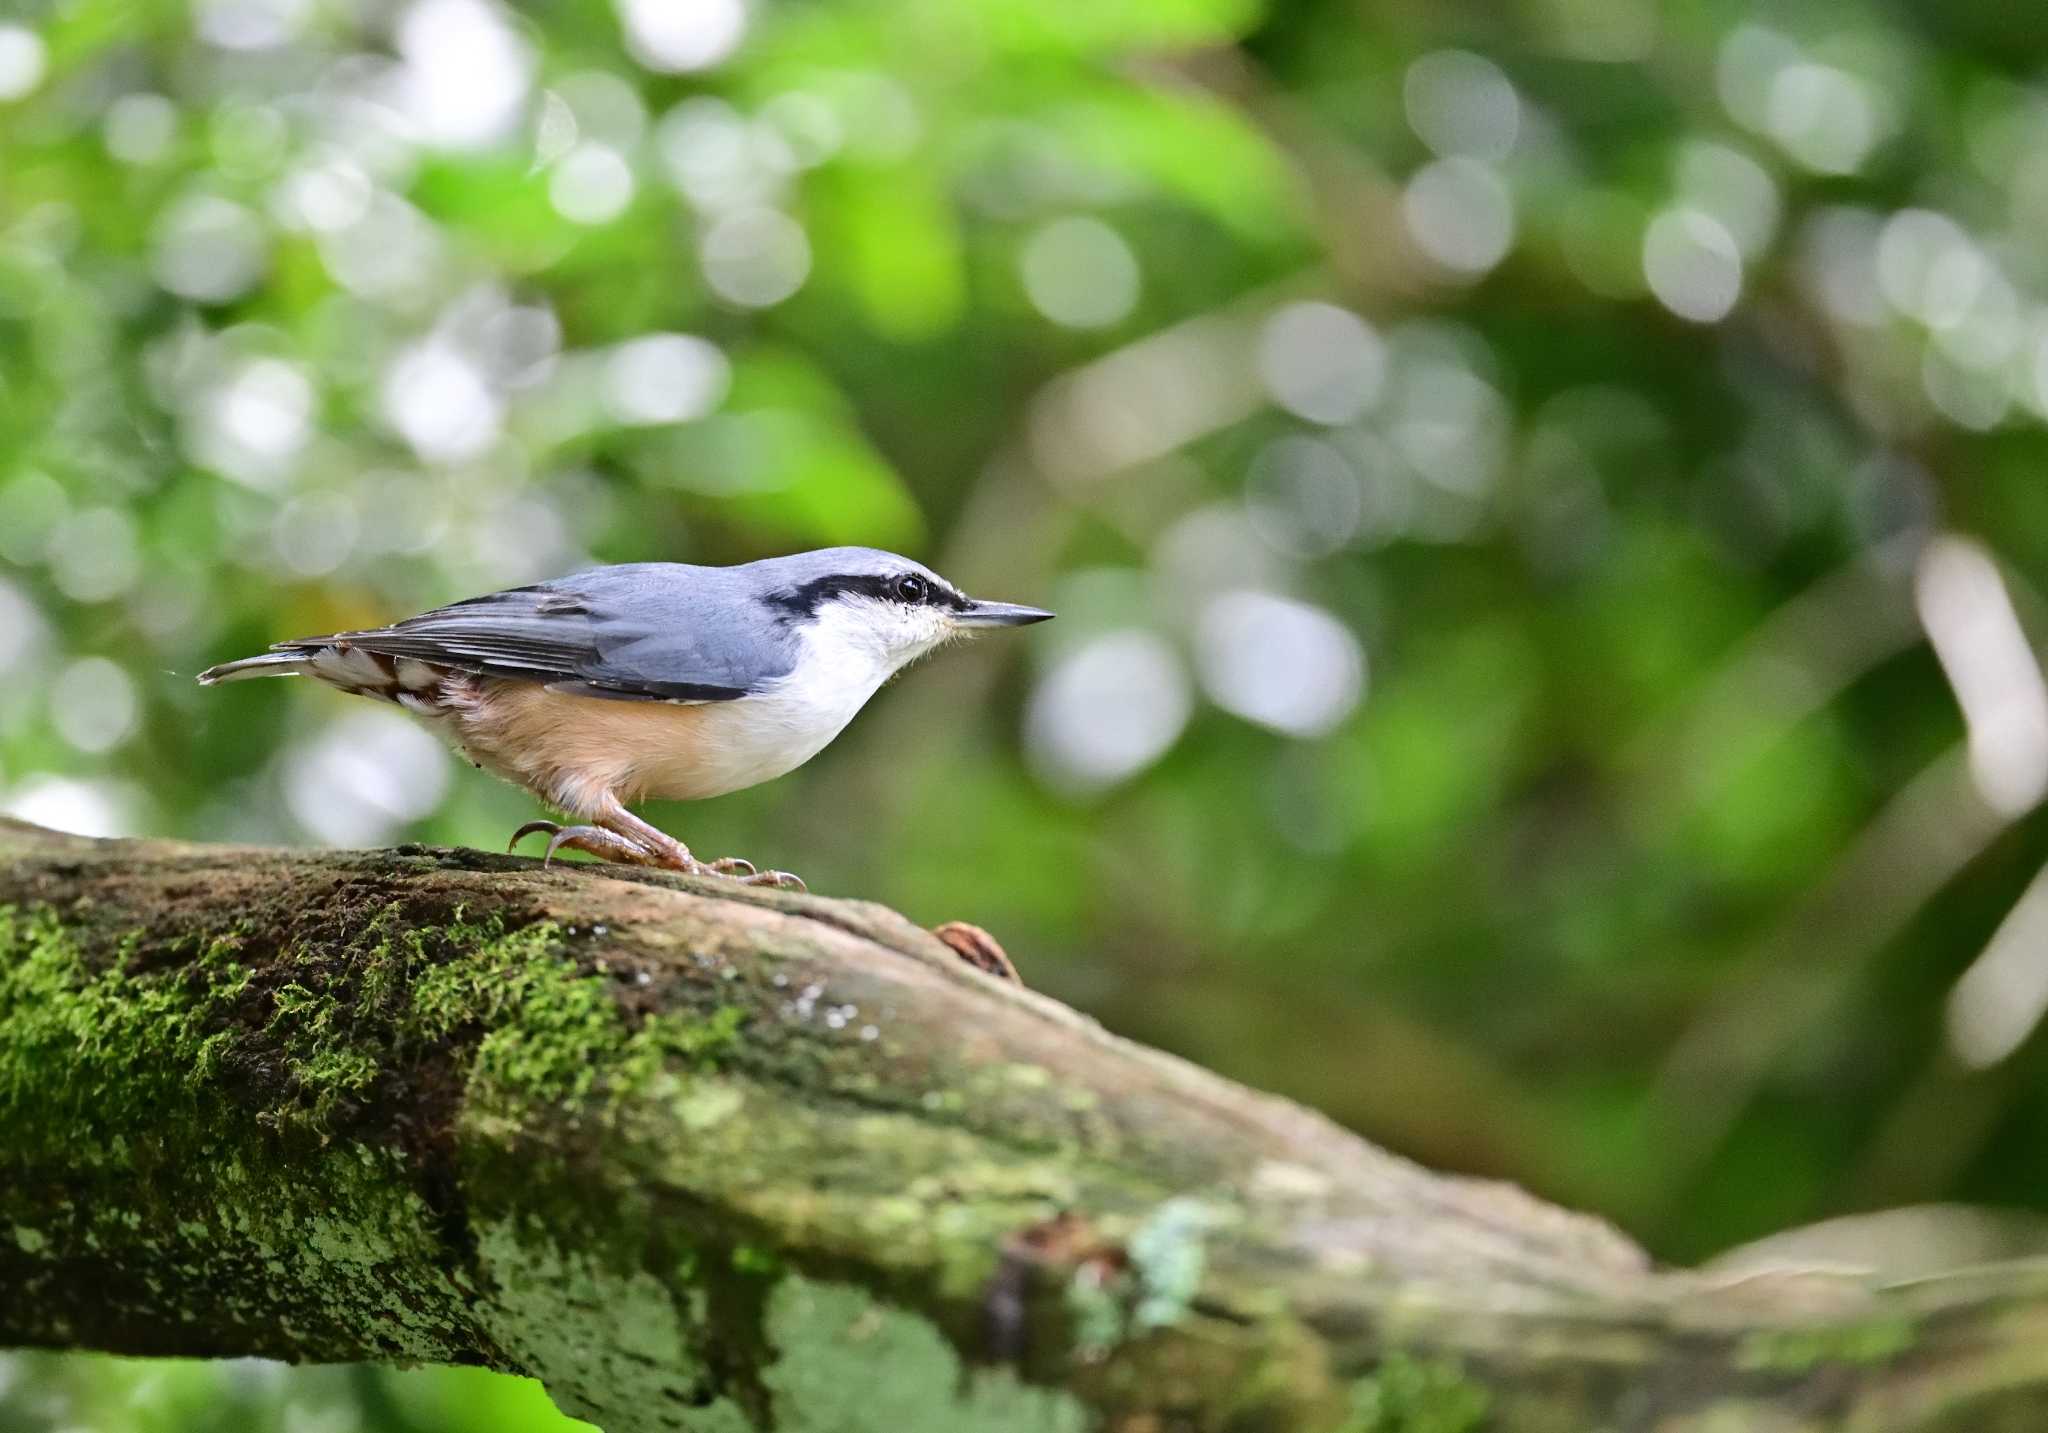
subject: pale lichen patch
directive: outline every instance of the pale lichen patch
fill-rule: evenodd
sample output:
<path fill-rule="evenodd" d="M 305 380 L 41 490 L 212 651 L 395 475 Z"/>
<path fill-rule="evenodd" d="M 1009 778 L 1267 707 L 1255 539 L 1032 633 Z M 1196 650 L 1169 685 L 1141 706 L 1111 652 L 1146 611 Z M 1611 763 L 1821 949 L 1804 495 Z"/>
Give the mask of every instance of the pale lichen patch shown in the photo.
<path fill-rule="evenodd" d="M 1133 1233 L 1126 1248 L 1138 1282 L 1138 1297 L 1132 1312 L 1132 1327 L 1140 1331 L 1172 1326 L 1184 1317 L 1200 1288 L 1206 1261 L 1203 1239 L 1221 1215 L 1201 1199 L 1179 1196 L 1160 1205 Z"/>
<path fill-rule="evenodd" d="M 539 1229 L 499 1220 L 477 1230 L 479 1274 L 494 1290 L 481 1319 L 494 1342 L 523 1366 L 549 1370 L 549 1395 L 570 1415 L 602 1424 L 608 1415 L 632 1409 L 638 1427 L 696 1429 L 687 1416 L 709 1399 L 708 1372 L 696 1349 L 702 1331 L 692 1326 L 669 1288 L 646 1271 L 623 1272 L 606 1261 L 560 1247 Z"/>
<path fill-rule="evenodd" d="M 1082 1433 L 1094 1425 L 1088 1410 L 1068 1393 L 1026 1386 L 1006 1369 L 964 1371 L 955 1349 L 928 1320 L 882 1303 L 862 1289 L 789 1276 L 776 1285 L 768 1303 L 766 1328 L 776 1356 L 762 1376 L 771 1396 L 776 1433 Z"/>
<path fill-rule="evenodd" d="M 702 1408 L 681 1410 L 681 1427 L 688 1433 L 757 1433 L 757 1429 L 738 1404 L 729 1399 L 721 1397 Z"/>

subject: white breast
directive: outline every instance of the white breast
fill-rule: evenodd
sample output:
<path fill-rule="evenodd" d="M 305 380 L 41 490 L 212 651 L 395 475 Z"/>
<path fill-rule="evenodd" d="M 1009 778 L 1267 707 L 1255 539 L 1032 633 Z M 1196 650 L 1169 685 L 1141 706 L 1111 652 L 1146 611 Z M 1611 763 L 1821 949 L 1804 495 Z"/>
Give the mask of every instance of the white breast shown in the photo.
<path fill-rule="evenodd" d="M 808 761 L 834 739 L 896 668 L 887 651 L 861 626 L 833 621 L 829 615 L 800 629 L 801 655 L 792 672 L 749 697 L 692 707 L 686 746 L 636 764 L 633 784 L 643 796 L 661 799 L 699 799 L 738 790 L 781 776 Z"/>

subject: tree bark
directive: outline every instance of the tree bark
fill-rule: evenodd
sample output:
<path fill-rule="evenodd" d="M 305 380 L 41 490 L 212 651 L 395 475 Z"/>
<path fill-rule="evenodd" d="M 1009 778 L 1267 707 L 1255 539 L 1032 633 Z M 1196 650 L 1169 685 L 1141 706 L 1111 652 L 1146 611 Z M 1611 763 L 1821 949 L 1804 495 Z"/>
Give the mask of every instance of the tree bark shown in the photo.
<path fill-rule="evenodd" d="M 2032 1430 L 2048 1425 L 2048 1267 L 2017 1262 L 1900 1284 L 1824 1270 L 1723 1279 L 1656 1269 L 1614 1230 L 1498 1185 L 1435 1175 L 1369 1146 L 1316 1115 L 1116 1038 L 1059 1004 L 970 968 L 939 940 L 884 908 L 676 877 L 425 848 L 333 853 L 84 839 L 0 822 L 0 1344 L 184 1355 L 470 1363 L 539 1377 L 562 1407 L 615 1433 L 663 1429 L 995 1433 L 1096 1428 L 1452 1433 L 1492 1430 Z"/>

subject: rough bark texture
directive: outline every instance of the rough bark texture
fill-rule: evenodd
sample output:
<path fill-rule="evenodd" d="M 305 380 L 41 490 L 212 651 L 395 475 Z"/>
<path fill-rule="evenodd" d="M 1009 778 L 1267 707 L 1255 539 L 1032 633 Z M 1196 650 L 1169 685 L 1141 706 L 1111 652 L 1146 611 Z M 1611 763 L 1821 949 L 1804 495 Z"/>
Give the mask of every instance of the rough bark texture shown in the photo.
<path fill-rule="evenodd" d="M 169 1354 L 476 1363 L 539 1376 L 562 1406 L 611 1430 L 969 1433 L 1100 1428 L 1479 1433 L 1483 1430 L 2034 1430 L 2048 1425 L 2048 1269 L 2013 1263 L 1891 1287 L 1820 1271 L 1725 1281 L 1655 1270 L 1616 1232 L 1502 1186 L 1436 1176 L 1368 1146 L 1311 1113 L 1117 1039 L 1059 1005 L 970 969 L 930 934 L 872 905 L 454 851 L 313 852 L 82 840 L 0 822 L 0 1343 Z"/>

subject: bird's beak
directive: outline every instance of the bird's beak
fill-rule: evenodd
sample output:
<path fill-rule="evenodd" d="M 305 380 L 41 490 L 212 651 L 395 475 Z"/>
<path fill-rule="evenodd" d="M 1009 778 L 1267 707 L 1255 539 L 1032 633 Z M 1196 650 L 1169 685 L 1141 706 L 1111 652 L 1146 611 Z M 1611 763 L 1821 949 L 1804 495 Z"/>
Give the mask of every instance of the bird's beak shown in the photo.
<path fill-rule="evenodd" d="M 970 599 L 965 608 L 955 614 L 955 625 L 972 628 L 1023 626 L 1050 619 L 1056 614 L 1045 610 L 1023 605 Z"/>

